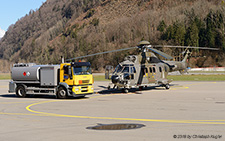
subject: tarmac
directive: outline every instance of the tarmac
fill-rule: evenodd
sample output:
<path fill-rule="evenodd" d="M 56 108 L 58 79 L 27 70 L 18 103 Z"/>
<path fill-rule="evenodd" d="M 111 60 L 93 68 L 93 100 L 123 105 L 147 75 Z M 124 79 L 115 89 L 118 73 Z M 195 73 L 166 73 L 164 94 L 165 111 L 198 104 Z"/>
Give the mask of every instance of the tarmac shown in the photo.
<path fill-rule="evenodd" d="M 27 98 L 19 98 L 12 94 L 8 94 L 8 80 L 0 80 L 0 140 L 3 141 L 28 141 L 52 140 L 57 141 L 74 140 L 81 141 L 132 141 L 167 140 L 225 140 L 225 82 L 200 82 L 196 81 L 190 82 L 172 82 L 168 91 L 162 87 L 152 87 L 146 88 L 142 91 L 132 91 L 126 94 L 119 91 L 107 91 L 106 88 L 109 82 L 94 82 L 95 94 L 87 96 L 86 98 L 74 98 L 63 100 L 56 99 L 54 96 L 38 96 L 32 95 Z M 95 130 L 88 128 L 94 126 L 104 124 L 126 124 L 124 123 L 137 124 L 141 124 L 145 126 L 136 129 L 122 130 Z"/>

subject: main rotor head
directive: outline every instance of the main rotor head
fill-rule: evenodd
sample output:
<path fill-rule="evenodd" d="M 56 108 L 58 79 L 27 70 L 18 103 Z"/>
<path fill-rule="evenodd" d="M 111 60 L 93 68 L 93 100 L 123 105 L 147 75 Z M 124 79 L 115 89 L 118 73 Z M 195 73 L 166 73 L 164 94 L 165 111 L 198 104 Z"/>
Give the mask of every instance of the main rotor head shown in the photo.
<path fill-rule="evenodd" d="M 148 41 L 140 41 L 137 46 L 141 46 L 150 45 L 150 42 Z"/>

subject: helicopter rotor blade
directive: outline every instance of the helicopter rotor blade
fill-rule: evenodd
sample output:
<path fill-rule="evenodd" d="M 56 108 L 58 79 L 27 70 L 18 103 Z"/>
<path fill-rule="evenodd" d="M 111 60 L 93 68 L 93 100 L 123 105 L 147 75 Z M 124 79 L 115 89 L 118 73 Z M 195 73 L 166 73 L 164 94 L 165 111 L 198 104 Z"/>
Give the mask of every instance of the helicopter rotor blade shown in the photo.
<path fill-rule="evenodd" d="M 93 54 L 82 56 L 69 59 L 68 59 L 65 61 L 70 61 L 83 58 L 94 56 L 104 54 L 115 52 L 123 51 L 133 49 L 138 47 L 128 47 L 130 48 L 126 48 L 115 50 L 103 52 L 101 52 Z"/>
<path fill-rule="evenodd" d="M 153 45 L 153 47 L 162 47 L 175 48 L 193 48 L 197 49 L 210 50 L 219 50 L 219 48 L 213 48 L 205 47 L 201 47 L 187 46 L 178 46 L 164 45 Z"/>
<path fill-rule="evenodd" d="M 147 48 L 152 51 L 160 55 L 165 58 L 170 60 L 174 58 L 173 57 L 165 53 L 153 48 L 150 47 L 152 46 L 148 46 Z"/>

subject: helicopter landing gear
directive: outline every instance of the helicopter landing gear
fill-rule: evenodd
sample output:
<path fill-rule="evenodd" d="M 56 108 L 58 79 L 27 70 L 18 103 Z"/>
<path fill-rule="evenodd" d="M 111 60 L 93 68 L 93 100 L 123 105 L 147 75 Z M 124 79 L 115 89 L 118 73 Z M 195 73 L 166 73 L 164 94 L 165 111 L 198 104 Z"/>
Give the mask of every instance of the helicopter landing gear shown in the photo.
<path fill-rule="evenodd" d="M 164 84 L 166 85 L 162 85 L 168 90 L 170 88 L 169 84 Z"/>
<path fill-rule="evenodd" d="M 124 93 L 128 93 L 130 91 L 126 88 L 124 88 L 123 91 Z"/>
<path fill-rule="evenodd" d="M 139 89 L 139 91 L 142 91 L 144 87 L 142 86 L 140 86 Z"/>

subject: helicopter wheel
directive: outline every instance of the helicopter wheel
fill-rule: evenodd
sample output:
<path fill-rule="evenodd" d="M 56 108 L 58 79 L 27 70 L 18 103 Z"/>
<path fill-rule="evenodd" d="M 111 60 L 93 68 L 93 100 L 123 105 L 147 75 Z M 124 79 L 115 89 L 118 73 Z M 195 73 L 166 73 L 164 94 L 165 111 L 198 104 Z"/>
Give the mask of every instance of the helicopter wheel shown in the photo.
<path fill-rule="evenodd" d="M 128 93 L 129 91 L 129 90 L 125 88 L 126 89 L 123 89 L 124 94 L 125 93 Z"/>
<path fill-rule="evenodd" d="M 143 86 L 140 86 L 139 89 L 139 91 L 142 91 L 143 90 Z"/>
<path fill-rule="evenodd" d="M 165 88 L 168 89 L 170 88 L 169 84 L 164 85 Z"/>

